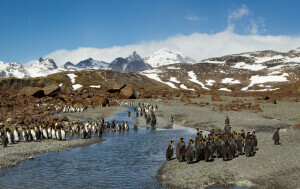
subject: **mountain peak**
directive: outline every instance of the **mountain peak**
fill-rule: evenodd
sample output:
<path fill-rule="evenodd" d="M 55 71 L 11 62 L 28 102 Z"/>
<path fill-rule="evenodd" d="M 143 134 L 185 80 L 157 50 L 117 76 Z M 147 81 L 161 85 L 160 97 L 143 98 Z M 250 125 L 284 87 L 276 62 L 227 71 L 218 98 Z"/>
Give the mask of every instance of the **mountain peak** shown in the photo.
<path fill-rule="evenodd" d="M 169 50 L 165 48 L 163 48 L 155 52 L 150 56 L 146 58 L 145 57 L 145 61 L 153 67 L 158 67 L 164 65 L 179 63 L 195 63 L 195 60 L 192 59 L 183 55 L 181 52 L 173 50 Z"/>

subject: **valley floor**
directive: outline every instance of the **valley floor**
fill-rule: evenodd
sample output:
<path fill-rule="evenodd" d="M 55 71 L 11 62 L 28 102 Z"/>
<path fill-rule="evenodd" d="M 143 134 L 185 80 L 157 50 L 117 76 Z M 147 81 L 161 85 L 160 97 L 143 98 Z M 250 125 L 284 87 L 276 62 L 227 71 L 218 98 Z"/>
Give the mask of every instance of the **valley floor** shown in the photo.
<path fill-rule="evenodd" d="M 201 161 L 196 163 L 188 164 L 185 162 L 180 162 L 176 159 L 165 162 L 158 172 L 157 177 L 161 184 L 167 188 L 203 188 L 213 186 L 227 186 L 236 185 L 254 188 L 300 188 L 300 144 L 300 130 L 294 131 L 289 130 L 290 126 L 300 122 L 299 111 L 300 113 L 300 103 L 284 101 L 280 101 L 275 104 L 269 104 L 264 101 L 260 101 L 263 112 L 255 113 L 251 110 L 233 111 L 217 111 L 212 109 L 212 107 L 201 107 L 197 105 L 185 105 L 181 102 L 174 100 L 165 102 L 153 100 L 142 101 L 152 104 L 158 104 L 158 109 L 155 114 L 156 114 L 158 124 L 157 127 L 169 127 L 170 123 L 170 113 L 174 118 L 174 123 L 193 128 L 197 127 L 204 130 L 209 130 L 213 128 L 216 130 L 224 128 L 224 120 L 228 114 L 233 129 L 239 132 L 242 128 L 246 131 L 256 131 L 256 135 L 258 139 L 258 149 L 256 155 L 252 157 L 247 157 L 244 155 L 237 157 L 230 161 L 224 161 L 216 157 L 213 162 L 207 162 Z M 281 128 L 280 137 L 280 145 L 274 145 L 272 138 L 276 128 Z M 203 96 L 197 99 L 192 99 L 193 103 L 202 101 L 212 103 L 209 96 Z M 246 97 L 241 99 L 246 102 L 257 103 L 254 98 Z M 227 102 L 212 102 L 215 103 L 227 103 L 234 99 L 233 97 L 224 97 Z M 144 118 L 139 118 L 139 125 L 146 126 Z M 177 139 L 174 143 L 176 149 Z"/>

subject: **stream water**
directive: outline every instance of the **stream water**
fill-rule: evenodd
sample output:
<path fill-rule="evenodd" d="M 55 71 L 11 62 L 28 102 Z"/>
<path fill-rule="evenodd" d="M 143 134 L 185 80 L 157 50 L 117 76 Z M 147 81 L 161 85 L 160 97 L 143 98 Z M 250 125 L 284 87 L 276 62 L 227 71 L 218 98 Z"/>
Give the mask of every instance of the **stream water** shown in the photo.
<path fill-rule="evenodd" d="M 18 164 L 17 166 L 10 168 L 5 168 L 0 170 L 0 188 L 123 188 L 162 188 L 155 176 L 158 170 L 165 161 L 165 152 L 170 140 L 173 139 L 176 145 L 179 138 L 183 137 L 187 139 L 195 137 L 195 129 L 191 129 L 173 125 L 173 129 L 156 129 L 152 130 L 144 127 L 139 127 L 138 130 L 133 130 L 132 125 L 136 122 L 135 117 L 127 117 L 128 110 L 117 114 L 111 119 L 122 121 L 128 121 L 131 127 L 128 132 L 103 133 L 103 137 L 106 141 L 89 146 L 72 149 L 66 151 L 56 152 L 41 155 L 33 160 L 27 160 Z M 133 111 L 133 107 L 128 107 L 130 111 Z"/>

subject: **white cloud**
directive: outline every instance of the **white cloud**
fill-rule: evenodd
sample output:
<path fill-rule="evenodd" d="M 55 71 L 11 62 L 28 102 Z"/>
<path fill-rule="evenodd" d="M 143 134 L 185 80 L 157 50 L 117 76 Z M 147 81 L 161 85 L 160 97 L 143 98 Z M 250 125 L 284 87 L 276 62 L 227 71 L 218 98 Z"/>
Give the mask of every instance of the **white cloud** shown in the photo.
<path fill-rule="evenodd" d="M 100 60 L 110 62 L 118 57 L 126 57 L 134 51 L 143 57 L 149 56 L 154 52 L 162 48 L 179 51 L 188 56 L 199 61 L 203 59 L 237 53 L 262 50 L 275 50 L 283 52 L 290 50 L 299 46 L 300 42 L 300 37 L 262 35 L 239 35 L 230 30 L 225 30 L 225 31 L 213 34 L 199 33 L 194 33 L 190 35 L 176 35 L 160 41 L 152 41 L 123 46 L 114 46 L 109 48 L 97 49 L 99 48 L 82 47 L 72 50 L 67 50 L 63 49 L 54 51 L 44 56 L 44 58 L 52 58 L 60 66 L 69 60 L 73 63 L 77 63 L 80 61 L 91 57 L 96 60 Z"/>
<path fill-rule="evenodd" d="M 247 7 L 245 6 L 247 5 L 242 5 L 242 7 L 234 11 L 229 11 L 228 18 L 229 21 L 236 19 L 238 19 L 244 16 L 245 16 L 249 15 L 249 11 Z"/>
<path fill-rule="evenodd" d="M 197 21 L 201 19 L 197 16 L 188 15 L 186 18 L 191 21 Z"/>
<path fill-rule="evenodd" d="M 192 21 L 196 21 L 203 20 L 201 21 L 206 21 L 209 19 L 206 17 L 200 17 L 193 15 L 188 15 L 186 18 L 187 20 Z"/>

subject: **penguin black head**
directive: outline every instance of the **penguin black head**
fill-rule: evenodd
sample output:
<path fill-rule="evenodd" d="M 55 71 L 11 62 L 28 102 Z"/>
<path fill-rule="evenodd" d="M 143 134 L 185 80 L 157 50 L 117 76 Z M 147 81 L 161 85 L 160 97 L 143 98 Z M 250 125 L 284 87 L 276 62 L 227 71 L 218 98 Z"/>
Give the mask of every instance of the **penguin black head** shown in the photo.
<path fill-rule="evenodd" d="M 173 142 L 173 140 L 171 140 L 170 143 L 171 145 Z"/>
<path fill-rule="evenodd" d="M 194 141 L 191 139 L 189 141 L 192 145 Z"/>
<path fill-rule="evenodd" d="M 277 128 L 278 132 L 280 129 L 281 128 Z"/>
<path fill-rule="evenodd" d="M 197 136 L 200 136 L 200 133 L 197 133 Z"/>
<path fill-rule="evenodd" d="M 179 141 L 183 141 L 184 138 L 180 138 Z"/>
<path fill-rule="evenodd" d="M 202 131 L 199 132 L 202 133 Z"/>

